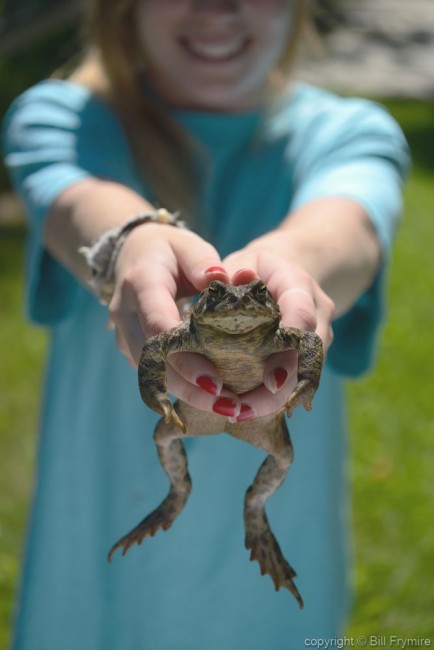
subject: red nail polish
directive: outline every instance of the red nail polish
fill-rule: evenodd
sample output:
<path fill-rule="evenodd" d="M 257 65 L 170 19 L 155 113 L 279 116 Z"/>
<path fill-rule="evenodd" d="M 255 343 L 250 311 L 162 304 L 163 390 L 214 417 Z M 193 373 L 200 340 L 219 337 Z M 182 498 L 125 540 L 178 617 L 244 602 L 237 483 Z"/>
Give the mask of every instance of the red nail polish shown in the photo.
<path fill-rule="evenodd" d="M 248 404 L 242 403 L 241 405 L 240 412 L 239 416 L 237 418 L 237 422 L 240 422 L 251 419 L 255 417 L 255 414 L 253 410 Z"/>
<path fill-rule="evenodd" d="M 277 390 L 278 389 L 280 389 L 283 385 L 287 379 L 288 375 L 288 373 L 286 369 L 282 368 L 278 368 L 274 370 L 274 376 Z"/>
<path fill-rule="evenodd" d="M 208 393 L 213 395 L 217 395 L 218 386 L 212 378 L 204 375 L 197 378 L 196 383 L 201 389 Z"/>
<path fill-rule="evenodd" d="M 229 417 L 234 417 L 236 410 L 236 403 L 231 398 L 220 397 L 214 403 L 212 407 L 213 412 L 222 415 Z"/>
<path fill-rule="evenodd" d="M 203 272 L 206 274 L 207 274 L 219 272 L 226 274 L 226 270 L 223 267 L 219 266 L 212 266 L 210 267 Z"/>

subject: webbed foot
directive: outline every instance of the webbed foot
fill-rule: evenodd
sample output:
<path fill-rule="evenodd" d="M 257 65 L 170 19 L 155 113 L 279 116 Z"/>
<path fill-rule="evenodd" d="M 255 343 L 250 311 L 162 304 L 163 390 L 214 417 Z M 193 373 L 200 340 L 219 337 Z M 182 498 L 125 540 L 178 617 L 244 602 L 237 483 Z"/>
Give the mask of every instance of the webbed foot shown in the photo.
<path fill-rule="evenodd" d="M 284 557 L 277 541 L 266 523 L 263 530 L 259 533 L 254 534 L 249 531 L 246 535 L 245 544 L 246 548 L 251 550 L 250 559 L 258 561 L 262 575 L 266 574 L 270 575 L 274 583 L 277 592 L 280 588 L 287 588 L 295 597 L 301 609 L 303 608 L 303 601 L 293 579 L 297 576 L 295 571 Z"/>
<path fill-rule="evenodd" d="M 117 549 L 122 548 L 122 555 L 125 555 L 133 544 L 140 545 L 145 538 L 154 536 L 158 530 L 168 530 L 184 507 L 191 491 L 192 484 L 188 469 L 187 459 L 184 447 L 179 434 L 172 424 L 168 425 L 161 419 L 157 424 L 154 436 L 160 461 L 171 482 L 169 493 L 159 506 L 142 520 L 138 525 L 120 539 L 112 548 L 108 556 L 109 562 Z M 180 419 L 173 407 L 172 411 Z"/>
<path fill-rule="evenodd" d="M 269 455 L 259 469 L 253 483 L 246 492 L 244 507 L 244 518 L 246 535 L 245 540 L 246 548 L 252 550 L 250 559 L 258 561 L 262 575 L 266 574 L 270 575 L 274 583 L 276 591 L 283 587 L 289 590 L 293 594 L 302 609 L 303 601 L 293 580 L 296 576 L 295 571 L 285 559 L 279 545 L 270 528 L 264 507 L 267 500 L 283 482 L 288 468 L 292 460 L 292 448 L 286 426 L 285 421 L 281 420 L 282 433 L 287 435 L 286 444 L 276 457 Z"/>
<path fill-rule="evenodd" d="M 168 495 L 158 508 L 145 517 L 139 524 L 123 537 L 113 546 L 108 555 L 109 562 L 111 562 L 113 556 L 117 549 L 122 548 L 122 556 L 124 556 L 132 546 L 136 544 L 140 545 L 146 537 L 152 537 L 160 530 L 165 530 L 169 529 L 178 515 L 183 509 L 191 490 L 191 481 L 186 490 L 182 492 L 178 492 L 171 490 Z"/>

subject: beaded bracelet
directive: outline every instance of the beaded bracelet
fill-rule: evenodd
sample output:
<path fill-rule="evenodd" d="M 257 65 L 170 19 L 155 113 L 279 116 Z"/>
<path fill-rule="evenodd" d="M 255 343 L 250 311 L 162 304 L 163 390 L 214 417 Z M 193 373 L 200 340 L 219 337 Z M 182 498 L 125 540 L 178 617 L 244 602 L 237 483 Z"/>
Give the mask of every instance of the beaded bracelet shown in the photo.
<path fill-rule="evenodd" d="M 186 223 L 179 219 L 179 213 L 173 214 L 164 209 L 159 209 L 152 213 L 141 213 L 134 216 L 121 226 L 110 229 L 103 233 L 91 247 L 82 246 L 77 251 L 84 256 L 87 264 L 93 273 L 88 283 L 97 295 L 101 303 L 107 305 L 113 296 L 115 283 L 114 272 L 118 255 L 127 236 L 136 227 L 145 223 L 154 223 L 165 224 L 181 228 L 187 228 Z"/>

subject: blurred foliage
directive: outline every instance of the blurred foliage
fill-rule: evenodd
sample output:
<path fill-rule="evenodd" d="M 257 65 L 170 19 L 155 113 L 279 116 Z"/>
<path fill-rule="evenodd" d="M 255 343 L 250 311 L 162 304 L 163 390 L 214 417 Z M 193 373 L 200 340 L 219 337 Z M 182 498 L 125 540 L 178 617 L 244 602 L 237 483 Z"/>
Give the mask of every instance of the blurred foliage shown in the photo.
<path fill-rule="evenodd" d="M 0 0 L 0 15 L 2 16 L 2 20 L 9 25 L 21 24 L 27 20 L 48 12 L 55 6 L 59 4 L 59 0 L 30 0 Z"/>
<path fill-rule="evenodd" d="M 316 29 L 321 33 L 330 33 L 338 25 L 343 21 L 345 15 L 344 0 L 313 0 L 310 4 L 310 9 Z"/>

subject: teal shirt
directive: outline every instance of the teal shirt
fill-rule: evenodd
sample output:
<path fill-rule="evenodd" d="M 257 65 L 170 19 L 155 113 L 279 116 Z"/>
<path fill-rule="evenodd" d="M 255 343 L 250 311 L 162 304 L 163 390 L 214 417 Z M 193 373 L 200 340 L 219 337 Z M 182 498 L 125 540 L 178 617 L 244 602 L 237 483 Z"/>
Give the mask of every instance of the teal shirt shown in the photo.
<path fill-rule="evenodd" d="M 382 273 L 349 313 L 335 323 L 335 338 L 311 414 L 297 410 L 290 422 L 296 458 L 284 485 L 272 498 L 266 510 L 283 551 L 298 572 L 297 584 L 306 604 L 301 612 L 288 592 L 275 593 L 271 580 L 262 576 L 245 549 L 242 510 L 243 496 L 264 456 L 258 450 L 223 435 L 185 441 L 194 488 L 187 507 L 172 528 L 107 564 L 109 546 L 159 503 L 167 491 L 167 480 L 157 460 L 151 434 L 159 416 L 145 408 L 138 395 L 136 375 L 116 349 L 113 333 L 106 330 L 107 310 L 46 252 L 41 237 L 49 205 L 63 189 L 91 175 L 123 183 L 149 198 L 153 196 L 140 176 L 121 125 L 109 108 L 79 85 L 48 80 L 27 91 L 12 105 L 4 124 L 5 159 L 29 217 L 27 305 L 31 319 L 51 329 L 36 484 L 16 625 L 15 650 L 206 650 L 298 650 L 309 637 L 333 637 L 343 630 L 349 603 L 348 576 L 345 419 L 342 398 L 342 375 L 357 375 L 369 367 L 382 314 Z M 386 261 L 401 207 L 400 186 L 409 161 L 405 142 L 398 127 L 380 107 L 362 100 L 340 98 L 314 87 L 297 85 L 267 117 L 256 112 L 234 115 L 178 111 L 172 115 L 201 143 L 208 163 L 200 198 L 203 229 L 223 256 L 277 225 L 290 210 L 322 196 L 349 196 L 364 205 L 378 234 Z"/>

